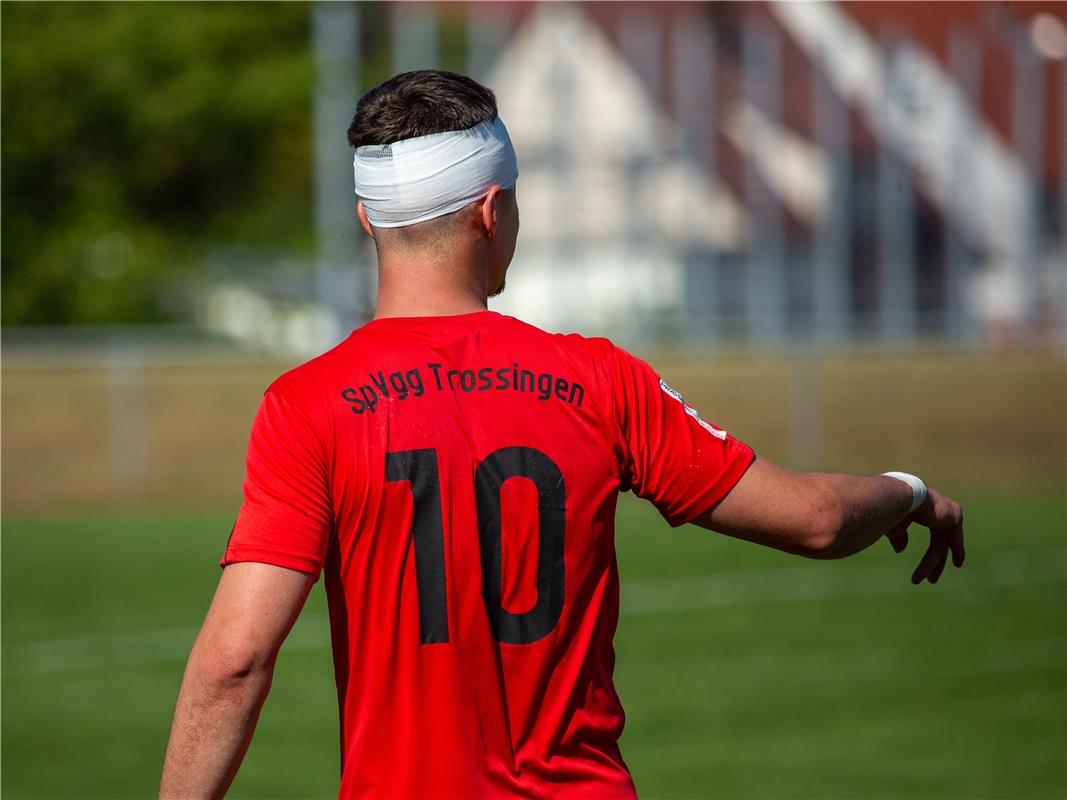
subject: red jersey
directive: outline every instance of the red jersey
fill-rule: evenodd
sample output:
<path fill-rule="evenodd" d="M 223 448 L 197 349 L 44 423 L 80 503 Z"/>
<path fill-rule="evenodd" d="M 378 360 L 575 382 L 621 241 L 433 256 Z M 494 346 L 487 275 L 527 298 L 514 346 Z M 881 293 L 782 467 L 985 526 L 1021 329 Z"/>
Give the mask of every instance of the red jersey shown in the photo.
<path fill-rule="evenodd" d="M 754 458 L 751 449 L 704 421 L 645 363 L 603 339 L 550 334 L 508 316 L 485 311 L 454 316 L 379 319 L 362 326 L 338 347 L 284 375 L 268 388 L 251 433 L 243 505 L 222 562 L 261 561 L 326 578 L 340 714 L 342 765 L 340 795 L 404 797 L 633 797 L 633 784 L 617 745 L 625 717 L 612 680 L 620 588 L 614 546 L 614 518 L 618 492 L 629 490 L 653 502 L 671 525 L 682 525 L 714 505 L 734 486 Z"/>

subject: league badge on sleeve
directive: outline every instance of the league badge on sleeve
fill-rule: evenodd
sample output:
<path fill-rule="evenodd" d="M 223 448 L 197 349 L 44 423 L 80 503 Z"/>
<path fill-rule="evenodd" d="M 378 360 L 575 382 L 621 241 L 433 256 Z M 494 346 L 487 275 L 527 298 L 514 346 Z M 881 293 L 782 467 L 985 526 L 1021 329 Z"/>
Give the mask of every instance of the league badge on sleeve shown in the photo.
<path fill-rule="evenodd" d="M 701 418 L 697 410 L 686 403 L 682 395 L 671 387 L 661 378 L 659 382 L 661 389 L 667 394 L 679 402 L 688 414 L 696 420 L 698 424 L 714 436 L 722 440 L 726 440 L 727 432 L 708 423 Z"/>

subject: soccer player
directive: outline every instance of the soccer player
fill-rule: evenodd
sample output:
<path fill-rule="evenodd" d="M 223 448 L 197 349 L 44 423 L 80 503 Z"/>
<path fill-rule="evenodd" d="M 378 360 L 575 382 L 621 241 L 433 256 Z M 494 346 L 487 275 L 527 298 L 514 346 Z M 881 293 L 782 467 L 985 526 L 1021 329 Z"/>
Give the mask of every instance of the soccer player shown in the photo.
<path fill-rule="evenodd" d="M 937 582 L 950 552 L 956 567 L 965 559 L 960 506 L 907 473 L 872 476 L 790 472 L 756 456 L 749 447 L 700 417 L 648 364 L 603 339 L 550 333 L 487 309 L 487 299 L 503 289 L 519 226 L 515 155 L 491 91 L 465 76 L 436 70 L 400 74 L 361 97 L 348 136 L 354 149 L 358 217 L 378 249 L 379 284 L 376 316 L 333 349 L 278 378 L 267 390 L 252 429 L 242 507 L 223 557 L 224 572 L 183 676 L 159 791 L 163 797 L 220 797 L 237 772 L 268 690 L 277 653 L 320 573 L 328 596 L 340 716 L 342 797 L 633 797 L 634 787 L 618 746 L 624 715 L 612 681 L 620 589 L 614 547 L 614 515 L 618 493 L 629 490 L 653 503 L 673 527 L 688 523 L 814 559 L 848 557 L 886 536 L 896 551 L 904 550 L 909 522 L 930 528 L 930 544 L 911 580 Z"/>

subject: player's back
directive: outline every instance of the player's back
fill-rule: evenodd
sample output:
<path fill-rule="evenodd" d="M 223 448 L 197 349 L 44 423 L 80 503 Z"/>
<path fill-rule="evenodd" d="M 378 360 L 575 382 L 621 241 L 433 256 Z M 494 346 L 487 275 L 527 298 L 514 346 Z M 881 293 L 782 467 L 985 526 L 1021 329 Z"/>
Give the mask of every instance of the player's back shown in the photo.
<path fill-rule="evenodd" d="M 618 465 L 597 389 L 604 383 L 591 347 L 577 337 L 552 336 L 513 319 L 487 312 L 440 319 L 377 321 L 356 332 L 350 342 L 352 374 L 334 392 L 347 408 L 338 423 L 338 447 L 352 447 L 352 458 L 336 456 L 338 557 L 326 565 L 332 595 L 346 604 L 335 610 L 335 627 L 346 617 L 349 683 L 344 700 L 348 754 L 343 793 L 462 794 L 482 796 L 513 792 L 549 795 L 560 782 L 598 796 L 632 791 L 616 742 L 622 726 L 621 708 L 612 688 L 612 638 L 618 613 L 612 520 L 619 486 Z"/>
<path fill-rule="evenodd" d="M 549 334 L 512 318 L 486 311 L 456 316 L 376 320 L 357 330 L 337 348 L 282 377 L 268 391 L 252 434 L 243 511 L 225 560 L 267 560 L 313 573 L 324 567 L 331 615 L 342 727 L 342 796 L 632 796 L 633 786 L 617 747 L 624 716 L 612 683 L 612 640 L 618 617 L 618 579 L 614 549 L 614 511 L 619 490 L 632 488 L 654 500 L 675 525 L 708 506 L 742 473 L 752 454 L 703 422 L 660 388 L 657 375 L 606 340 Z M 685 428 L 680 457 L 696 467 L 702 458 L 720 464 L 725 446 L 737 446 L 722 481 L 688 485 L 667 475 L 673 465 L 660 453 L 634 454 L 643 437 L 664 432 L 668 423 Z M 286 541 L 269 554 L 243 551 L 266 547 L 266 526 L 278 526 L 282 515 Z M 283 477 L 291 511 L 278 511 L 279 475 Z"/>

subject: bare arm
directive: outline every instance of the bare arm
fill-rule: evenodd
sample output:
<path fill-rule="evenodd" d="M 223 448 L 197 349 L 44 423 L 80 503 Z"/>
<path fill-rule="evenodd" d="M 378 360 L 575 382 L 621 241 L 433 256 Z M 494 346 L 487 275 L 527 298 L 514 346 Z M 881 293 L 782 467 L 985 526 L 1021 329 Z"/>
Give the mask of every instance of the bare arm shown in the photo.
<path fill-rule="evenodd" d="M 951 550 L 954 565 L 961 566 L 965 558 L 961 506 L 928 486 L 928 500 L 914 512 L 909 514 L 912 498 L 911 487 L 896 478 L 825 473 L 795 473 L 766 461 L 757 460 L 724 499 L 693 522 L 697 525 L 752 542 L 812 558 L 843 558 L 861 551 L 885 535 L 898 553 L 907 546 L 907 526 L 914 521 L 931 529 L 931 544 L 912 576 L 913 584 L 926 579 L 935 584 L 939 579 Z"/>
<path fill-rule="evenodd" d="M 191 652 L 180 690 L 165 758 L 159 794 L 161 798 L 221 798 L 229 786 L 249 745 L 261 708 L 269 690 L 277 653 L 303 606 L 314 580 L 306 574 L 271 565 L 256 563 L 236 563 L 225 568 L 210 609 Z"/>

